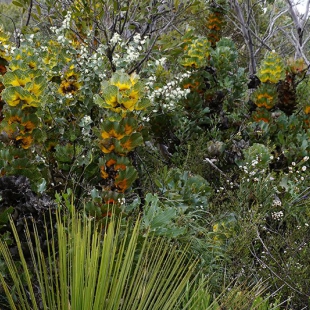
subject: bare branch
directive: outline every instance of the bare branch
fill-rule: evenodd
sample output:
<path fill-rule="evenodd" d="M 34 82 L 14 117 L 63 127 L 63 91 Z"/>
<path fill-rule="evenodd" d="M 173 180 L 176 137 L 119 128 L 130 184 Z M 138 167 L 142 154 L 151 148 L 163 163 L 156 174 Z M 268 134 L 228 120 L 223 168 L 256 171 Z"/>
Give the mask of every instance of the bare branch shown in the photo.
<path fill-rule="evenodd" d="M 13 19 L 5 14 L 4 13 L 0 13 L 2 15 L 11 20 L 13 24 L 15 37 L 15 41 L 16 47 L 20 47 L 20 38 L 18 34 L 18 28 L 17 30 L 16 25 Z"/>
<path fill-rule="evenodd" d="M 298 13 L 294 4 L 293 4 L 291 0 L 286 0 L 288 4 L 288 10 L 295 25 L 296 29 L 298 29 L 302 30 L 302 26 L 299 16 L 298 18 Z"/>
<path fill-rule="evenodd" d="M 243 13 L 239 4 L 238 0 L 231 0 L 230 3 L 232 8 L 235 12 L 237 18 L 240 24 L 240 27 L 246 44 L 248 49 L 250 61 L 249 67 L 249 71 L 250 75 L 255 74 L 256 72 L 256 62 L 254 54 L 254 49 L 252 40 L 251 33 L 249 30 L 249 26 L 245 21 Z"/>
<path fill-rule="evenodd" d="M 25 25 L 28 26 L 30 21 L 31 14 L 33 5 L 33 1 L 31 0 L 30 0 L 30 4 L 29 5 L 27 18 L 26 23 Z"/>

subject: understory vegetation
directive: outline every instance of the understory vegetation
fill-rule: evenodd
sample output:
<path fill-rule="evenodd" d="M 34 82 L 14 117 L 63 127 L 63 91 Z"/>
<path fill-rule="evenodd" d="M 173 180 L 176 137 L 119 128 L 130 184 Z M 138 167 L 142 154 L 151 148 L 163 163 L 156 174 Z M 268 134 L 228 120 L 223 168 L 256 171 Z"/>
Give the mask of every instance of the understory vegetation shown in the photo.
<path fill-rule="evenodd" d="M 0 309 L 88 309 L 195 309 L 199 310 L 240 309 L 308 309 L 310 304 L 310 186 L 309 171 L 310 129 L 309 26 L 308 21 L 309 1 L 298 7 L 294 1 L 182 0 L 153 1 L 135 0 L 16 0 L 0 5 L 0 194 Z"/>

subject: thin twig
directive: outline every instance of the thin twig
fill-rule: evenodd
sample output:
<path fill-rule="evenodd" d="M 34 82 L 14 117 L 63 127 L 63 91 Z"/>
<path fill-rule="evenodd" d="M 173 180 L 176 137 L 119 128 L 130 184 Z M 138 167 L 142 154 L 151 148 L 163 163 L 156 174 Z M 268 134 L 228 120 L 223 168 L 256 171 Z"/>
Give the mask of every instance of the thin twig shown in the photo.
<path fill-rule="evenodd" d="M 208 163 L 215 169 L 220 172 L 221 175 L 225 176 L 226 179 L 230 180 L 230 178 L 220 169 L 208 158 L 205 158 L 204 161 Z M 238 187 L 239 189 L 240 185 L 234 182 L 234 186 Z"/>
<path fill-rule="evenodd" d="M 29 5 L 27 18 L 26 22 L 26 26 L 28 26 L 30 21 L 31 14 L 33 5 L 33 1 L 31 0 L 30 0 L 30 4 Z"/>

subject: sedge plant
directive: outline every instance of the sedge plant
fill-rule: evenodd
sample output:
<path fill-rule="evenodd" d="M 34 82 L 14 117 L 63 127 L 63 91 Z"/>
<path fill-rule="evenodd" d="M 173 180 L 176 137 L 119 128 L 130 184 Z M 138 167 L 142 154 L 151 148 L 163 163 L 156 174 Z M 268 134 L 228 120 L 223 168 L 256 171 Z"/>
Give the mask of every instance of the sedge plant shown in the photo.
<path fill-rule="evenodd" d="M 7 266 L 10 275 L 6 277 L 0 274 L 0 279 L 11 309 L 33 310 L 42 309 L 56 310 L 115 309 L 177 309 L 185 289 L 189 284 L 195 270 L 196 260 L 188 259 L 188 250 L 180 249 L 164 239 L 153 238 L 146 232 L 141 233 L 139 218 L 133 225 L 126 224 L 125 229 L 121 219 L 110 219 L 104 226 L 100 225 L 92 219 L 73 212 L 68 216 L 64 216 L 57 212 L 57 221 L 53 232 L 54 238 L 47 235 L 48 253 L 44 253 L 36 229 L 32 238 L 28 226 L 26 232 L 31 260 L 30 264 L 23 249 L 15 226 L 11 218 L 10 224 L 17 244 L 23 276 L 17 267 L 6 243 L 0 241 L 0 252 Z M 14 287 L 14 297 L 10 291 Z"/>

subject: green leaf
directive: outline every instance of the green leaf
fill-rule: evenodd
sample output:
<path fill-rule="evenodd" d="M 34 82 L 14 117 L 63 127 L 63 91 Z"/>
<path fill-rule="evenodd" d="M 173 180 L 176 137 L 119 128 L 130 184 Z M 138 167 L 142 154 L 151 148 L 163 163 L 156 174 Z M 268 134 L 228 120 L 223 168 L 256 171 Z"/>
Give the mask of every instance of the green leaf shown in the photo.
<path fill-rule="evenodd" d="M 134 108 L 136 110 L 144 110 L 150 106 L 151 105 L 150 100 L 146 98 L 143 98 L 139 100 L 136 104 Z"/>
<path fill-rule="evenodd" d="M 31 82 L 31 79 L 28 72 L 25 72 L 19 69 L 16 70 L 12 72 L 7 72 L 4 76 L 4 84 L 6 87 L 13 86 L 21 86 L 23 87 L 27 84 L 25 83 Z"/>
<path fill-rule="evenodd" d="M 153 218 L 150 224 L 151 229 L 154 229 L 159 228 L 168 224 L 173 219 L 176 217 L 176 210 L 173 208 L 169 208 L 165 210 L 164 210 L 157 215 Z"/>
<path fill-rule="evenodd" d="M 13 213 L 14 209 L 13 207 L 10 207 L 6 209 L 2 212 L 1 211 L 0 218 L 0 226 L 8 223 L 9 221 L 9 215 Z"/>
<path fill-rule="evenodd" d="M 11 2 L 13 3 L 12 4 L 16 6 L 21 7 L 23 8 L 24 6 L 25 5 L 20 2 L 16 0 L 15 0 Z"/>
<path fill-rule="evenodd" d="M 37 189 L 40 194 L 41 192 L 41 194 L 46 191 L 46 184 L 47 184 L 45 179 L 44 178 L 40 179 L 43 181 L 39 184 L 38 185 L 38 189 Z"/>
<path fill-rule="evenodd" d="M 41 7 L 39 5 L 35 5 L 35 7 L 37 11 L 38 15 L 41 15 Z"/>
<path fill-rule="evenodd" d="M 279 186 L 283 188 L 284 189 L 286 190 L 284 191 L 288 191 L 290 187 L 288 183 L 288 178 L 287 176 L 283 176 L 279 184 Z"/>

